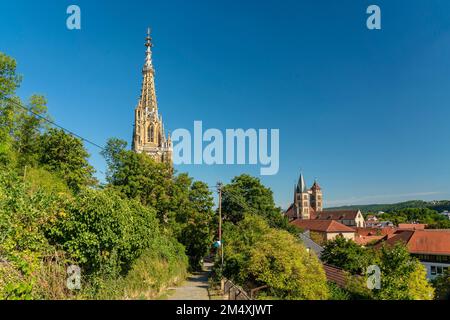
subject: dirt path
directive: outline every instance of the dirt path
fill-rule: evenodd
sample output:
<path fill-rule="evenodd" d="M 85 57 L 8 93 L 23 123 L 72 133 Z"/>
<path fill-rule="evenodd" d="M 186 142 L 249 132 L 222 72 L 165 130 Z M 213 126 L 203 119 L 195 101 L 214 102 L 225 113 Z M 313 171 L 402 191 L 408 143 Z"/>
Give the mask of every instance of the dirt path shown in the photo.
<path fill-rule="evenodd" d="M 168 298 L 168 300 L 209 300 L 208 287 L 208 276 L 212 266 L 212 263 L 204 263 L 204 271 L 195 273 L 190 276 L 186 281 L 179 286 L 174 288 L 168 289 L 173 292 Z"/>

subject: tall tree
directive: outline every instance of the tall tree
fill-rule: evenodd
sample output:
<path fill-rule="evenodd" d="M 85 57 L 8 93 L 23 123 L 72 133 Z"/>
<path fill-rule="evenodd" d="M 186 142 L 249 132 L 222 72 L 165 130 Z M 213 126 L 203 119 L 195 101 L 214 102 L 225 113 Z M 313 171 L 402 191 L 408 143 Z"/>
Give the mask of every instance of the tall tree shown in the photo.
<path fill-rule="evenodd" d="M 241 285 L 251 287 L 267 286 L 266 293 L 269 297 L 280 299 L 328 299 L 328 290 L 324 271 L 316 256 L 309 254 L 304 246 L 300 243 L 296 237 L 283 230 L 276 229 L 269 226 L 266 220 L 259 216 L 250 214 L 235 225 L 229 222 L 225 223 L 224 238 L 224 275 Z"/>
<path fill-rule="evenodd" d="M 17 88 L 21 82 L 21 77 L 16 72 L 16 61 L 12 58 L 0 52 L 0 164 L 9 164 L 14 160 L 14 156 L 12 148 L 12 140 L 11 133 L 13 132 L 14 118 L 16 108 L 13 103 L 12 103 L 4 98 L 10 98 L 14 95 Z M 13 99 L 17 101 L 18 99 L 13 97 Z"/>
<path fill-rule="evenodd" d="M 186 252 L 190 259 L 190 265 L 195 270 L 201 269 L 201 261 L 211 247 L 213 238 L 213 230 L 212 223 L 214 214 L 213 209 L 214 204 L 212 196 L 207 184 L 203 182 L 197 181 L 191 185 L 189 193 L 189 208 L 186 212 L 182 213 L 186 220 L 182 227 L 181 235 L 178 240 L 186 246 Z"/>
<path fill-rule="evenodd" d="M 150 206 L 156 209 L 160 221 L 164 222 L 168 222 L 171 216 L 172 202 L 171 200 L 172 170 L 168 164 L 155 162 L 152 158 L 144 154 L 139 154 L 126 149 L 126 142 L 116 139 L 111 139 L 102 153 L 108 164 L 107 180 L 111 186 L 118 190 L 124 195 L 132 199 L 139 199 L 142 204 Z"/>
<path fill-rule="evenodd" d="M 259 215 L 266 219 L 271 226 L 287 229 L 288 227 L 287 219 L 283 217 L 281 209 L 275 206 L 275 203 L 273 197 L 273 192 L 268 188 L 263 185 L 259 179 L 246 174 L 244 174 L 234 178 L 231 183 L 223 187 L 223 195 L 222 208 L 224 216 L 224 220 L 236 223 L 243 219 L 246 214 L 250 213 Z"/>
<path fill-rule="evenodd" d="M 20 108 L 17 113 L 17 127 L 14 134 L 16 149 L 19 156 L 19 166 L 32 165 L 36 165 L 39 149 L 39 138 L 44 129 L 50 129 L 47 120 L 51 120 L 47 112 L 47 101 L 43 96 L 33 95 L 30 99 L 28 107 L 29 111 Z"/>
<path fill-rule="evenodd" d="M 425 267 L 415 258 L 410 255 L 406 247 L 400 242 L 393 246 L 383 246 L 379 252 L 376 264 L 379 265 L 381 272 L 381 289 L 374 292 L 376 298 L 384 300 L 431 300 L 434 296 L 434 289 L 426 278 L 426 274 Z"/>
<path fill-rule="evenodd" d="M 199 269 L 201 260 L 206 254 L 212 242 L 212 229 L 211 225 L 213 217 L 213 198 L 207 184 L 198 181 L 194 182 L 192 178 L 183 173 L 175 176 L 169 164 L 155 162 L 152 158 L 144 154 L 138 154 L 125 149 L 127 144 L 123 141 L 111 138 L 108 142 L 103 154 L 108 164 L 108 174 L 107 179 L 111 186 L 127 197 L 139 199 L 142 204 L 155 208 L 159 219 L 186 248 L 186 252 L 190 259 L 192 269 Z"/>
<path fill-rule="evenodd" d="M 342 237 L 337 237 L 336 239 L 327 242 L 324 247 L 321 257 L 322 261 L 326 263 L 345 270 L 353 274 L 365 274 L 367 267 L 371 264 L 373 255 L 369 250 L 362 247 L 357 244 L 352 240 L 348 240 Z"/>
<path fill-rule="evenodd" d="M 440 276 L 433 280 L 433 285 L 435 289 L 436 293 L 436 297 L 435 298 L 439 300 L 450 300 L 450 272 L 448 269 L 444 274 Z"/>
<path fill-rule="evenodd" d="M 77 192 L 81 187 L 95 184 L 96 180 L 93 176 L 94 170 L 92 166 L 88 163 L 89 154 L 85 149 L 81 140 L 59 129 L 51 129 L 39 137 L 39 157 L 38 162 L 47 169 L 58 173 L 66 182 L 71 189 Z"/>
<path fill-rule="evenodd" d="M 0 99 L 14 94 L 16 89 L 20 85 L 21 81 L 21 76 L 16 73 L 16 69 L 17 65 L 16 61 L 12 58 L 1 52 L 0 53 Z"/>

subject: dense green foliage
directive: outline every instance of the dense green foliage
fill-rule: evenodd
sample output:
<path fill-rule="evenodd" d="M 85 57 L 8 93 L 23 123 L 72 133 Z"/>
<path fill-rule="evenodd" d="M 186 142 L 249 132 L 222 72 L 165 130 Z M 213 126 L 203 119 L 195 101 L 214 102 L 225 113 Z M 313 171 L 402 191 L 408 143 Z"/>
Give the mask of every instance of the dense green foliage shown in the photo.
<path fill-rule="evenodd" d="M 429 202 L 420 200 L 413 200 L 392 204 L 381 204 L 359 205 L 355 205 L 345 206 L 330 208 L 328 209 L 340 209 L 344 210 L 353 209 L 359 209 L 365 213 L 376 213 L 380 211 L 386 212 L 390 212 L 403 209 L 412 208 L 426 208 L 440 212 L 446 210 L 450 210 L 450 200 L 430 201 Z"/>
<path fill-rule="evenodd" d="M 371 264 L 372 256 L 370 251 L 360 246 L 353 241 L 338 236 L 334 241 L 329 241 L 324 247 L 321 258 L 326 263 L 343 269 L 353 274 L 363 274 L 369 265 Z"/>
<path fill-rule="evenodd" d="M 83 298 L 95 299 L 154 298 L 167 287 L 183 280 L 187 273 L 188 261 L 186 251 L 197 269 L 211 243 L 212 197 L 206 185 L 182 174 L 175 177 L 170 167 L 155 163 L 145 155 L 137 155 L 117 145 L 115 154 L 111 143 L 105 153 L 109 166 L 108 184 L 101 189 L 93 175 L 94 170 L 87 160 L 89 156 L 81 140 L 61 130 L 50 128 L 45 119 L 49 119 L 45 98 L 37 95 L 31 97 L 26 109 L 13 102 L 22 103 L 14 94 L 21 80 L 15 73 L 16 62 L 0 52 L 0 299 L 52 299 Z M 67 286 L 67 267 L 72 264 L 81 266 L 82 290 L 69 290 Z M 122 143 L 114 138 L 111 142 Z"/>
<path fill-rule="evenodd" d="M 445 273 L 433 280 L 433 285 L 435 289 L 435 291 L 436 299 L 441 300 L 450 300 L 450 271 L 446 270 L 448 271 Z"/>
<path fill-rule="evenodd" d="M 396 226 L 400 223 L 422 223 L 427 224 L 427 228 L 444 229 L 450 228 L 450 222 L 449 218 L 445 216 L 438 213 L 437 211 L 426 208 L 407 208 L 401 209 L 379 215 L 379 219 L 386 220 L 393 222 Z"/>
<path fill-rule="evenodd" d="M 296 237 L 283 230 L 271 228 L 263 218 L 255 215 L 246 215 L 243 220 L 235 225 L 229 222 L 224 225 L 224 258 L 223 275 L 241 285 L 245 287 L 258 287 L 266 285 L 268 288 L 264 291 L 264 295 L 274 298 L 289 299 L 327 299 L 328 291 L 325 274 L 320 263 L 315 255 L 310 255 Z M 217 268 L 221 268 L 218 263 Z"/>
<path fill-rule="evenodd" d="M 325 244 L 322 260 L 326 263 L 340 268 L 349 272 L 349 277 L 355 279 L 359 277 L 362 281 L 357 280 L 350 283 L 347 290 L 353 298 L 378 299 L 387 300 L 429 300 L 433 298 L 434 294 L 434 290 L 426 278 L 426 272 L 424 266 L 415 258 L 410 255 L 407 249 L 403 244 L 399 243 L 394 246 L 384 246 L 378 249 L 366 248 L 360 247 L 352 241 L 341 238 L 336 239 Z M 367 267 L 371 265 L 375 265 L 379 267 L 381 272 L 381 284 L 380 289 L 369 290 L 365 287 L 366 277 L 371 276 L 366 273 Z"/>
<path fill-rule="evenodd" d="M 50 171 L 54 172 L 64 179 L 69 187 L 76 192 L 80 190 L 84 186 L 92 186 L 95 182 L 93 175 L 94 169 L 88 162 L 88 154 L 80 140 L 75 137 L 70 135 L 59 129 L 50 129 L 38 138 L 39 148 L 38 161 L 39 165 Z"/>
<path fill-rule="evenodd" d="M 258 178 L 244 174 L 234 178 L 230 184 L 223 186 L 223 194 L 222 207 L 224 220 L 236 223 L 243 219 L 248 214 L 256 214 L 266 219 L 270 226 L 277 228 L 281 228 L 295 232 L 295 229 L 289 225 L 286 217 L 282 214 L 282 210 L 276 206 L 273 197 L 273 192 L 262 184 Z"/>
<path fill-rule="evenodd" d="M 160 163 L 155 163 L 153 159 L 142 154 L 137 154 L 125 149 L 126 142 L 112 138 L 108 143 L 103 153 L 109 165 L 108 176 L 110 187 L 129 198 L 137 199 L 145 205 L 155 208 L 157 217 L 166 226 L 170 227 L 178 241 L 186 246 L 187 253 L 190 258 L 190 266 L 195 270 L 201 268 L 201 260 L 206 255 L 212 244 L 214 228 L 212 226 L 214 213 L 213 208 L 214 203 L 211 192 L 205 183 L 192 180 L 187 174 L 181 174 L 172 178 L 172 169 L 168 164 Z"/>

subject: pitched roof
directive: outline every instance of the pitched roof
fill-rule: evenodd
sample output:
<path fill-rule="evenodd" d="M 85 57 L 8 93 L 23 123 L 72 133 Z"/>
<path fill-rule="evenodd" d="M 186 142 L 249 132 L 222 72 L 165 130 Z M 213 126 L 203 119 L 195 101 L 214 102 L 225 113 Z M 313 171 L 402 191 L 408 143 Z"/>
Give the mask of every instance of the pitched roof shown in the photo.
<path fill-rule="evenodd" d="M 326 276 L 327 280 L 336 284 L 341 287 L 345 287 L 347 282 L 347 279 L 345 271 L 339 268 L 334 267 L 329 265 L 323 264 L 323 266 Z"/>
<path fill-rule="evenodd" d="M 366 245 L 370 243 L 376 242 L 380 240 L 385 237 L 383 235 L 377 236 L 364 236 L 358 235 L 360 236 L 356 236 L 354 241 L 358 244 L 361 245 Z"/>
<path fill-rule="evenodd" d="M 338 222 L 334 220 L 310 220 L 296 219 L 290 223 L 304 230 L 308 230 L 322 232 L 350 232 L 355 233 L 355 230 Z"/>
<path fill-rule="evenodd" d="M 400 223 L 399 225 L 398 223 L 398 228 L 401 229 L 421 230 L 424 230 L 427 225 L 425 224 L 418 224 L 404 223 Z"/>
<path fill-rule="evenodd" d="M 376 236 L 381 235 L 383 236 L 394 233 L 397 229 L 398 228 L 388 227 L 381 228 L 369 227 L 363 227 L 365 228 L 359 227 L 354 227 L 352 228 L 356 231 L 357 235 L 364 236 Z"/>
<path fill-rule="evenodd" d="M 360 211 L 361 210 L 325 210 L 320 213 L 318 218 L 324 220 L 351 220 L 355 219 Z"/>
<path fill-rule="evenodd" d="M 393 245 L 399 241 L 405 243 L 410 253 L 421 254 L 448 255 L 450 255 L 450 232 L 446 231 L 413 230 L 400 230 L 395 234 L 389 238 L 388 238 L 377 246 L 381 246 L 384 242 L 388 245 Z"/>
<path fill-rule="evenodd" d="M 299 237 L 302 241 L 306 248 L 308 248 L 314 251 L 318 257 L 319 258 L 320 258 L 323 250 L 324 250 L 322 246 L 321 246 L 312 240 L 310 237 L 309 231 L 305 231 L 307 232 L 301 233 L 300 232 Z"/>
<path fill-rule="evenodd" d="M 285 212 L 285 215 L 289 217 L 295 217 L 296 215 L 296 213 L 294 209 L 294 204 L 293 202 Z"/>

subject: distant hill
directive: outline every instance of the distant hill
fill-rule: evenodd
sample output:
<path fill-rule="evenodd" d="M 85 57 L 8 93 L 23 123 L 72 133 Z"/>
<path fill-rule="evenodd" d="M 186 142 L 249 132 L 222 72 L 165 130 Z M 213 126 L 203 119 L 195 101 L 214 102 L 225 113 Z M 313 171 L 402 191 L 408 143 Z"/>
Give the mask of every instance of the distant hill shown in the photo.
<path fill-rule="evenodd" d="M 392 204 L 379 204 L 359 205 L 355 205 L 336 207 L 325 208 L 325 210 L 341 210 L 360 209 L 363 213 L 372 212 L 376 212 L 380 211 L 387 212 L 408 208 L 427 208 L 441 212 L 445 210 L 450 210 L 450 200 L 429 201 L 415 200 L 403 202 Z"/>

